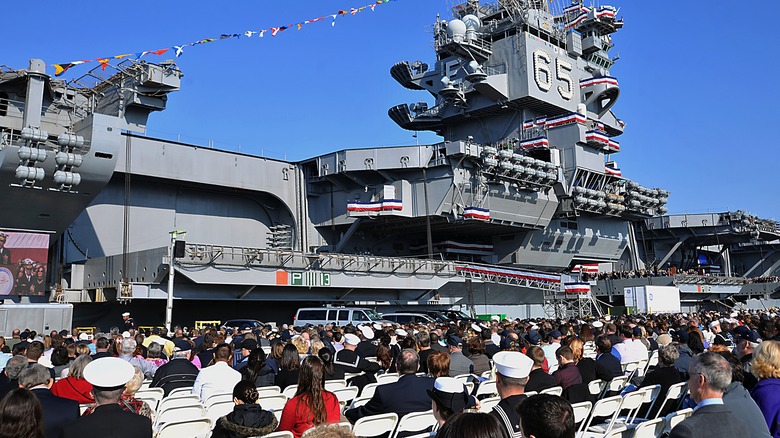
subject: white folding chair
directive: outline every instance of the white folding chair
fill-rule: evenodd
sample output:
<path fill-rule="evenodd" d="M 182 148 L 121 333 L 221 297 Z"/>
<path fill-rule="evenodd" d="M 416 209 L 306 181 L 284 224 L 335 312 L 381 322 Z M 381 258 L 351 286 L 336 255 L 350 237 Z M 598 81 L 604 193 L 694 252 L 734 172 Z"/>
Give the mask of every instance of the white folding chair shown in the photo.
<path fill-rule="evenodd" d="M 468 394 L 472 394 L 475 385 L 474 382 L 465 382 L 464 385 Z"/>
<path fill-rule="evenodd" d="M 256 388 L 259 397 L 281 394 L 281 388 L 278 386 L 268 386 L 266 387 L 258 387 Z"/>
<path fill-rule="evenodd" d="M 540 392 L 542 394 L 546 394 L 560 396 L 563 394 L 563 388 L 560 386 L 556 386 L 549 388 L 545 389 Z"/>
<path fill-rule="evenodd" d="M 345 387 L 331 391 L 337 397 L 340 402 L 348 403 L 357 397 L 360 388 L 354 387 Z"/>
<path fill-rule="evenodd" d="M 460 381 L 465 384 L 466 383 L 470 381 L 472 377 L 475 377 L 471 374 L 460 374 L 462 375 L 457 375 L 454 377 L 455 379 Z"/>
<path fill-rule="evenodd" d="M 549 367 L 548 374 L 552 375 L 559 367 L 559 365 L 556 361 L 556 363 L 550 364 Z"/>
<path fill-rule="evenodd" d="M 373 397 L 358 397 L 354 399 L 353 399 L 349 407 L 349 409 L 353 409 L 364 405 Z"/>
<path fill-rule="evenodd" d="M 496 380 L 488 380 L 488 381 L 481 382 L 477 388 L 477 390 L 475 395 L 478 399 L 481 396 L 493 396 L 497 394 Z"/>
<path fill-rule="evenodd" d="M 417 432 L 424 431 L 430 428 L 433 429 L 438 423 L 433 414 L 432 410 L 422 412 L 416 412 L 410 413 L 402 417 L 399 421 L 395 431 L 391 436 L 391 438 L 396 438 L 401 432 Z"/>
<path fill-rule="evenodd" d="M 162 424 L 156 435 L 156 438 L 170 438 L 193 437 L 204 437 L 209 435 L 212 429 L 211 419 L 206 418 L 195 418 L 177 421 L 173 421 Z"/>
<path fill-rule="evenodd" d="M 629 381 L 633 378 L 640 366 L 640 362 L 629 362 L 625 364 L 622 364 L 624 372 L 627 376 L 627 380 Z"/>
<path fill-rule="evenodd" d="M 489 413 L 501 400 L 500 396 L 496 396 L 494 397 L 487 398 L 480 401 L 480 407 L 479 412 L 485 413 Z"/>
<path fill-rule="evenodd" d="M 188 396 L 172 397 L 174 398 L 169 397 L 163 398 L 160 402 L 158 406 L 158 413 L 161 413 L 170 408 L 185 407 L 195 406 L 202 407 L 199 397 L 196 395 L 186 395 Z"/>
<path fill-rule="evenodd" d="M 378 375 L 376 376 L 377 382 L 378 384 L 382 384 L 393 383 L 398 381 L 400 377 L 397 373 L 392 373 L 388 374 Z"/>
<path fill-rule="evenodd" d="M 651 367 L 655 367 L 658 365 L 659 357 L 659 352 L 660 351 L 657 350 L 653 351 L 646 365 L 645 371 L 645 375 L 648 372 Z"/>
<path fill-rule="evenodd" d="M 135 394 L 135 396 L 140 395 L 159 395 L 161 399 L 164 395 L 164 391 L 163 388 L 156 387 L 152 388 L 153 387 L 148 387 L 146 388 L 142 388 L 138 390 Z"/>
<path fill-rule="evenodd" d="M 292 384 L 294 385 L 290 385 L 283 390 L 282 393 L 284 395 L 289 399 L 294 397 L 296 394 L 298 386 L 297 384 Z"/>
<path fill-rule="evenodd" d="M 159 426 L 168 423 L 190 420 L 194 420 L 206 417 L 206 413 L 202 406 L 198 405 L 194 406 L 184 406 L 168 408 L 164 411 L 159 412 L 156 418 L 155 424 Z"/>
<path fill-rule="evenodd" d="M 276 395 L 269 395 L 258 398 L 257 402 L 264 410 L 281 411 L 287 403 L 288 398 L 282 394 L 278 394 Z"/>
<path fill-rule="evenodd" d="M 219 418 L 228 414 L 234 410 L 236 404 L 232 401 L 222 401 L 220 402 L 216 402 L 212 404 L 206 408 L 206 415 L 211 421 L 213 426 L 215 426 Z"/>
<path fill-rule="evenodd" d="M 264 435 L 263 434 L 262 438 L 292 438 L 295 436 L 289 431 L 279 431 Z M 253 437 L 256 438 L 258 437 Z"/>
<path fill-rule="evenodd" d="M 203 404 L 206 409 L 208 409 L 210 405 L 218 403 L 227 402 L 232 402 L 233 398 L 232 393 L 217 393 L 213 394 L 206 399 Z"/>
<path fill-rule="evenodd" d="M 679 410 L 668 415 L 664 418 L 665 422 L 665 431 L 670 431 L 681 422 L 687 418 L 693 413 L 693 409 L 689 408 Z"/>
<path fill-rule="evenodd" d="M 593 405 L 590 401 L 581 402 L 572 404 L 572 408 L 574 413 L 574 418 L 575 426 L 580 425 L 583 421 L 587 419 L 592 409 Z"/>
<path fill-rule="evenodd" d="M 635 417 L 643 403 L 645 396 L 645 390 L 637 390 L 623 395 L 623 400 L 620 409 L 628 411 L 626 417 L 617 418 L 614 420 L 620 424 L 624 424 L 628 425 L 632 424 Z"/>
<path fill-rule="evenodd" d="M 628 376 L 617 376 L 607 383 L 600 397 L 604 397 L 608 392 L 618 393 L 622 391 L 626 384 L 628 380 Z"/>
<path fill-rule="evenodd" d="M 664 430 L 665 426 L 665 418 L 656 418 L 656 419 L 645 421 L 640 423 L 636 425 L 632 438 L 653 438 L 660 437 Z"/>
<path fill-rule="evenodd" d="M 364 417 L 357 420 L 352 429 L 353 434 L 358 437 L 372 437 L 392 432 L 395 428 L 398 422 L 398 415 L 395 413 L 388 413 Z"/>
<path fill-rule="evenodd" d="M 644 396 L 641 404 L 637 410 L 632 415 L 628 415 L 632 417 L 632 423 L 644 422 L 648 418 L 636 418 L 641 408 L 647 405 L 648 407 L 645 413 L 647 417 L 651 413 L 656 401 L 660 395 L 661 387 L 660 383 L 655 385 L 651 385 L 640 389 L 638 391 L 643 393 Z"/>
<path fill-rule="evenodd" d="M 152 381 L 151 379 L 145 379 L 142 383 L 141 388 L 140 386 L 139 391 L 144 390 L 150 388 L 150 385 Z"/>
<path fill-rule="evenodd" d="M 347 387 L 347 383 L 346 380 L 342 379 L 339 379 L 335 380 L 326 380 L 324 384 L 325 391 L 326 390 L 332 392 L 337 389 L 339 389 Z"/>
<path fill-rule="evenodd" d="M 137 399 L 148 403 L 151 408 L 156 411 L 159 403 L 162 398 L 162 396 L 156 393 L 144 393 L 140 394 L 136 393 L 133 397 Z"/>
<path fill-rule="evenodd" d="M 622 426 L 620 427 L 611 429 L 611 430 L 606 432 L 601 438 L 622 438 L 625 433 L 629 430 L 627 426 Z"/>
<path fill-rule="evenodd" d="M 349 381 L 351 379 L 360 375 L 365 374 L 362 372 L 358 373 L 345 373 L 345 380 Z"/>
<path fill-rule="evenodd" d="M 170 391 L 166 398 L 171 397 L 175 397 L 183 395 L 191 395 L 192 393 L 193 386 L 186 386 L 188 387 L 183 387 L 174 389 Z"/>
<path fill-rule="evenodd" d="M 679 405 L 679 403 L 687 390 L 687 382 L 681 382 L 670 386 L 658 411 L 655 416 L 658 417 L 666 410 L 669 405 L 675 404 Z"/>
<path fill-rule="evenodd" d="M 608 417 L 608 423 L 604 429 L 605 430 L 595 430 L 595 432 L 606 434 L 609 432 L 614 425 L 615 421 L 614 421 L 618 414 L 623 400 L 621 396 L 617 395 L 617 396 L 608 397 L 597 401 L 593 407 L 587 420 L 583 421 L 579 429 L 581 436 L 583 432 L 588 432 L 591 428 L 594 418 L 601 417 Z"/>
<path fill-rule="evenodd" d="M 379 383 L 370 383 L 366 385 L 365 385 L 360 393 L 360 397 L 362 398 L 367 397 L 369 398 L 373 396 L 375 392 L 377 386 L 379 386 Z"/>
<path fill-rule="evenodd" d="M 590 394 L 596 397 L 600 396 L 606 386 L 606 382 L 600 379 L 596 379 L 588 383 L 588 388 Z"/>
<path fill-rule="evenodd" d="M 492 369 L 490 370 L 488 370 L 482 373 L 481 376 L 482 378 L 493 379 L 494 381 L 495 377 L 493 376 L 493 372 Z"/>

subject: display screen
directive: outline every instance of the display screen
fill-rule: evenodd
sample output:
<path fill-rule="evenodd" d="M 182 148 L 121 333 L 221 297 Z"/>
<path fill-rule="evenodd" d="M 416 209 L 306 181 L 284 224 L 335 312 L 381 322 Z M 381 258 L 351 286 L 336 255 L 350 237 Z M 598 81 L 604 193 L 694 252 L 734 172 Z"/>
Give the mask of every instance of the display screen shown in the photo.
<path fill-rule="evenodd" d="M 44 295 L 46 291 L 47 266 L 49 242 L 50 235 L 46 234 L 15 232 L 0 230 L 0 295 Z"/>

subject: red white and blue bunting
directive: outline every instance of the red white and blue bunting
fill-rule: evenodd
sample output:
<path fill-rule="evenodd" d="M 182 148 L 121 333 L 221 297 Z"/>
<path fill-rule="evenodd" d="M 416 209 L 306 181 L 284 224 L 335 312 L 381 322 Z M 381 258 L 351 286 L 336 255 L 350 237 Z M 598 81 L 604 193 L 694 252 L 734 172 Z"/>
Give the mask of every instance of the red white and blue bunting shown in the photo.
<path fill-rule="evenodd" d="M 544 126 L 548 129 L 566 125 L 574 123 L 585 124 L 586 122 L 586 116 L 579 113 L 572 113 L 565 115 L 556 117 L 551 119 L 547 119 Z"/>
<path fill-rule="evenodd" d="M 468 207 L 464 209 L 463 216 L 466 219 L 474 219 L 486 221 L 490 220 L 490 213 L 489 209 L 480 208 L 476 207 Z"/>
<path fill-rule="evenodd" d="M 609 166 L 605 166 L 605 172 L 607 175 L 618 176 L 622 176 L 622 171 L 618 168 Z"/>
<path fill-rule="evenodd" d="M 358 201 L 347 203 L 347 212 L 369 212 L 392 211 L 403 210 L 402 200 L 382 200 L 384 201 L 366 202 L 360 202 Z"/>
<path fill-rule="evenodd" d="M 610 139 L 608 143 L 604 148 L 605 151 L 612 153 L 620 152 L 620 143 L 614 140 Z"/>
<path fill-rule="evenodd" d="M 520 147 L 523 149 L 546 148 L 549 148 L 549 142 L 547 137 L 539 137 L 531 139 L 520 142 Z"/>
<path fill-rule="evenodd" d="M 575 265 L 572 269 L 572 273 L 577 273 L 598 274 L 599 270 L 599 263 L 589 263 L 587 264 L 581 264 Z"/>
<path fill-rule="evenodd" d="M 601 147 L 609 145 L 610 139 L 606 134 L 597 130 L 586 131 L 586 143 L 596 146 Z"/>
<path fill-rule="evenodd" d="M 616 78 L 608 76 L 602 76 L 581 80 L 580 81 L 580 88 L 584 88 L 592 86 L 605 84 L 610 85 L 619 86 L 618 80 Z"/>
<path fill-rule="evenodd" d="M 591 292 L 591 286 L 589 283 L 581 282 L 576 282 L 572 283 L 564 283 L 564 290 L 566 294 L 587 294 Z"/>

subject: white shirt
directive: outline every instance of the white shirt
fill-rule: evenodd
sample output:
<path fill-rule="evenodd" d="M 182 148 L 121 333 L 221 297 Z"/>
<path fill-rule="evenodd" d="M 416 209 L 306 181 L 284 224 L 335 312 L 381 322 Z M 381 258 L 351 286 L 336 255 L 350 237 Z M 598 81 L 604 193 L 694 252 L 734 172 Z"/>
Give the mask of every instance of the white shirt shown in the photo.
<path fill-rule="evenodd" d="M 232 393 L 234 387 L 241 379 L 241 374 L 228 365 L 226 362 L 219 361 L 212 365 L 201 369 L 195 381 L 193 388 L 192 393 L 199 396 L 201 401 L 204 402 L 212 395 L 220 393 Z"/>
<path fill-rule="evenodd" d="M 642 342 L 638 340 L 627 339 L 622 342 L 614 346 L 613 349 L 618 352 L 620 356 L 621 364 L 624 364 L 648 359 L 648 353 L 647 349 Z"/>

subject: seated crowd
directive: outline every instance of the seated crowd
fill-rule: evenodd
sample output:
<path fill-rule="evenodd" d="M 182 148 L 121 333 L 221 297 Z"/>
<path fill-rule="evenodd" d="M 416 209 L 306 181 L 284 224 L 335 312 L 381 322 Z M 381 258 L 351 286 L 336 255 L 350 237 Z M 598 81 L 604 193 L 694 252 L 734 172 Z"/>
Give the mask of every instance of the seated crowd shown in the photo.
<path fill-rule="evenodd" d="M 437 425 L 417 432 L 440 437 L 575 437 L 574 404 L 659 385 L 658 400 L 673 386 L 686 381 L 689 395 L 681 405 L 695 408 L 695 413 L 672 429 L 669 436 L 780 436 L 780 316 L 766 311 L 723 314 L 712 312 L 666 315 L 637 315 L 580 320 L 541 319 L 471 322 L 306 326 L 212 328 L 200 330 L 112 331 L 89 337 L 76 331 L 45 334 L 16 330 L 10 339 L 0 338 L 0 437 L 151 437 L 157 428 L 155 406 L 135 396 L 142 386 L 161 389 L 165 397 L 183 391 L 204 403 L 221 393 L 232 397 L 232 411 L 213 422 L 211 437 L 254 437 L 287 430 L 296 438 L 315 427 L 322 436 L 351 436 L 347 430 L 324 426 L 348 422 L 354 424 L 367 417 L 394 412 L 398 417 L 432 410 Z M 333 380 L 345 380 L 360 391 L 362 403 L 347 404 L 326 387 Z M 259 392 L 275 385 L 288 396 L 285 404 L 274 410 L 264 407 Z M 591 382 L 608 382 L 626 376 L 629 380 L 616 393 L 593 394 Z M 678 405 L 655 403 L 640 413 L 643 419 L 674 413 Z M 484 397 L 498 396 L 491 410 L 480 409 Z M 487 381 L 496 385 L 492 392 L 477 392 L 480 384 Z M 658 357 L 657 364 L 645 367 L 649 359 Z"/>

